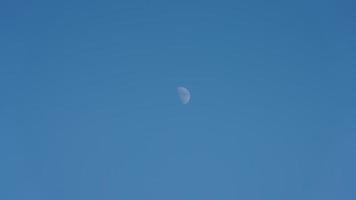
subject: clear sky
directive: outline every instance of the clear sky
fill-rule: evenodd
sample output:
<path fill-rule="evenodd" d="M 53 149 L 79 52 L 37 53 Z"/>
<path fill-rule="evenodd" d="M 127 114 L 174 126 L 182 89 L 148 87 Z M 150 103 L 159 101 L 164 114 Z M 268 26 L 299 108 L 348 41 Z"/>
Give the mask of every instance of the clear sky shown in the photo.
<path fill-rule="evenodd" d="M 246 0 L 222 1 L 170 1 L 116 0 L 93 1 L 1 0 L 0 5 L 0 200 L 227 200 L 356 200 L 356 11 L 356 2 L 352 0 L 313 0 L 279 1 Z M 184 105 L 180 102 L 176 90 L 177 86 L 188 87 L 192 95 L 191 103 Z"/>

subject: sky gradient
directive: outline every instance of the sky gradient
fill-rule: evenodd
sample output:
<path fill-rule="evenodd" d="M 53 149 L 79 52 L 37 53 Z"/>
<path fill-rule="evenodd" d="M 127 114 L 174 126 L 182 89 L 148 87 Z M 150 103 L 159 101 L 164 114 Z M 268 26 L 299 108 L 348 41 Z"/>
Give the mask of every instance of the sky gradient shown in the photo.
<path fill-rule="evenodd" d="M 239 199 L 250 200 L 356 200 L 356 66 L 356 2 L 351 0 L 251 1 L 124 1 L 120 0 L 86 1 L 2 0 L 0 6 L 0 200 L 144 200 L 235 200 Z M 176 89 L 180 86 L 188 87 L 193 98 L 187 105 L 181 104 Z"/>

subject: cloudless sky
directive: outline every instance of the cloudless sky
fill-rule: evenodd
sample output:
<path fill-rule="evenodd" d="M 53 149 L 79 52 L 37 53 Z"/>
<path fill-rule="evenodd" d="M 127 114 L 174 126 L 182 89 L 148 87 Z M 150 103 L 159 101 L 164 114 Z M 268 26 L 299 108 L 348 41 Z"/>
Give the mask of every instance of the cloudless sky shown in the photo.
<path fill-rule="evenodd" d="M 286 1 L 239 0 L 233 1 L 166 1 L 120 0 L 89 1 L 1 0 L 0 5 L 0 200 L 136 200 L 301 200 L 355 200 L 356 194 L 356 2 L 352 0 L 316 0 Z M 176 89 L 179 85 L 189 88 L 192 95 L 191 103 L 185 105 L 180 103 Z"/>

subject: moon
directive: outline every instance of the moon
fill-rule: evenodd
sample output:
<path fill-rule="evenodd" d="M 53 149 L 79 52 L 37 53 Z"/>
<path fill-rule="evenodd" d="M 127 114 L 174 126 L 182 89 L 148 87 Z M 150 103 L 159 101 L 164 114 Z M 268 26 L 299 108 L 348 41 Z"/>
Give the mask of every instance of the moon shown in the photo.
<path fill-rule="evenodd" d="M 177 90 L 179 98 L 182 104 L 186 104 L 189 103 L 190 99 L 191 99 L 191 95 L 188 89 L 184 87 L 180 87 L 182 86 L 178 87 L 177 86 Z"/>

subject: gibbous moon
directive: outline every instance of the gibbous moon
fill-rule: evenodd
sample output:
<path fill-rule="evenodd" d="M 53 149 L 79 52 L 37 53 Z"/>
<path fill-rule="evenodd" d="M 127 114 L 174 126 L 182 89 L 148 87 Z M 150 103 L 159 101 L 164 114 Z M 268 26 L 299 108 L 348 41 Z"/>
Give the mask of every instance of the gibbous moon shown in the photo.
<path fill-rule="evenodd" d="M 189 103 L 190 99 L 191 99 L 191 95 L 188 89 L 184 87 L 177 87 L 177 90 L 179 98 L 182 104 L 186 104 Z"/>

